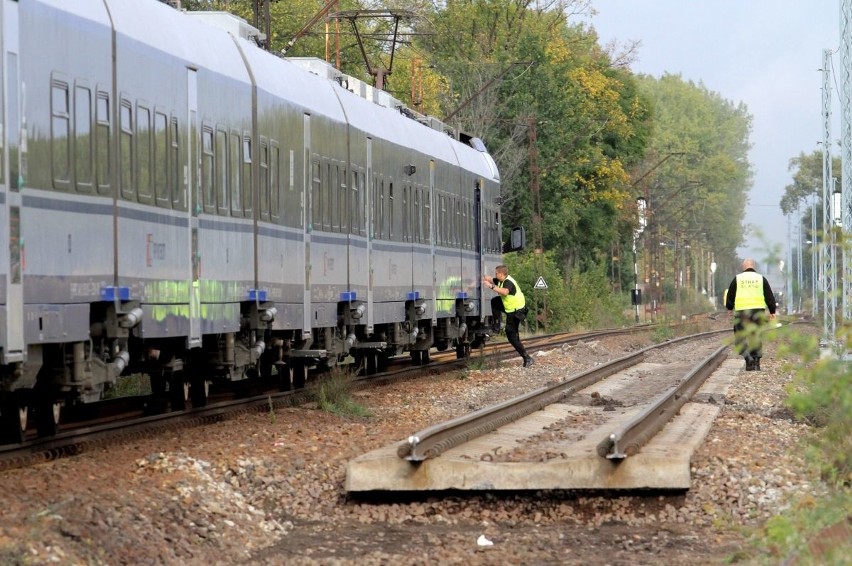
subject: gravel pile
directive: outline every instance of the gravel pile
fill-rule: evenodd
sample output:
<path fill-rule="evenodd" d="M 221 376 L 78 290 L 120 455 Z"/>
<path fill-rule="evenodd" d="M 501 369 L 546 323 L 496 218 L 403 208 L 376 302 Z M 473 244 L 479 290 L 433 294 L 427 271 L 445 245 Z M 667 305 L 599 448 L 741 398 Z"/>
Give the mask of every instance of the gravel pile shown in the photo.
<path fill-rule="evenodd" d="M 819 496 L 822 488 L 806 471 L 797 445 L 809 432 L 807 425 L 795 422 L 783 405 L 784 389 L 790 378 L 770 343 L 760 372 L 742 372 L 693 462 L 693 487 L 686 493 L 613 494 L 576 492 L 412 494 L 352 498 L 342 490 L 347 460 L 398 440 L 433 423 L 498 402 L 647 345 L 647 338 L 632 337 L 599 340 L 537 353 L 535 366 L 524 371 L 517 360 L 500 364 L 480 359 L 460 374 L 410 382 L 358 393 L 358 400 L 372 412 L 368 418 L 341 417 L 307 407 L 246 415 L 227 421 L 0 474 L 0 564 L 428 564 L 721 564 L 745 543 L 740 526 L 758 525 L 789 504 L 790 498 L 806 492 Z"/>

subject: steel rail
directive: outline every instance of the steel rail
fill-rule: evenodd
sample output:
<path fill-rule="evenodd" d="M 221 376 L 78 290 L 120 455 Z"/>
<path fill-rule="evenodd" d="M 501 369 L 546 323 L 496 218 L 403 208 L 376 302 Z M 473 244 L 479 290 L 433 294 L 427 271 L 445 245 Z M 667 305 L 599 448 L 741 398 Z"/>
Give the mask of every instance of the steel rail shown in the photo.
<path fill-rule="evenodd" d="M 397 454 L 400 458 L 414 462 L 418 462 L 439 456 L 445 451 L 488 433 L 504 425 L 524 417 L 577 391 L 585 388 L 607 377 L 643 361 L 647 353 L 680 342 L 722 333 L 730 333 L 729 329 L 702 333 L 678 338 L 642 349 L 608 363 L 574 375 L 559 383 L 541 388 L 526 394 L 426 428 L 411 435 L 397 449 Z M 729 345 L 723 345 L 720 350 L 727 349 Z"/>
<path fill-rule="evenodd" d="M 638 351 L 603 365 L 575 375 L 560 383 L 535 390 L 529 393 L 425 429 L 409 437 L 407 441 L 399 446 L 397 452 L 398 456 L 409 461 L 421 461 L 438 456 L 446 450 L 492 431 L 507 423 L 517 420 L 559 400 L 563 397 L 593 384 L 602 379 L 640 362 L 644 356 L 644 351 Z"/>
<path fill-rule="evenodd" d="M 691 398 L 704 382 L 722 363 L 728 356 L 729 345 L 723 345 L 694 368 L 679 385 L 670 388 L 662 394 L 647 408 L 607 437 L 597 447 L 597 455 L 613 460 L 620 460 L 638 453 L 643 446 L 666 425 L 687 401 Z"/>

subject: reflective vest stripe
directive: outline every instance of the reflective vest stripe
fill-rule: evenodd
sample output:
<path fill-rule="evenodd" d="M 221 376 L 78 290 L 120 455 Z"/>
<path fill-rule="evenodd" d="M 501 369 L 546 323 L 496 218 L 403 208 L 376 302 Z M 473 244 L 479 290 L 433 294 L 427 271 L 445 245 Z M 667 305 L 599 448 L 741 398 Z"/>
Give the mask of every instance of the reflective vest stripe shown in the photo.
<path fill-rule="evenodd" d="M 736 277 L 737 284 L 734 308 L 735 311 L 754 309 L 763 309 L 767 308 L 763 292 L 763 278 L 759 273 L 749 271 L 738 274 Z"/>

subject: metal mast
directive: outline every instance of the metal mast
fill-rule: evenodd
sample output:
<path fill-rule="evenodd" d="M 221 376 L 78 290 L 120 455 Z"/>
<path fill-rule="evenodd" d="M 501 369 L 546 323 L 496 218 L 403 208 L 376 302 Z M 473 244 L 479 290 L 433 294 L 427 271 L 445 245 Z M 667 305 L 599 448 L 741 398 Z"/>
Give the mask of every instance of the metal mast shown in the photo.
<path fill-rule="evenodd" d="M 840 216 L 844 235 L 852 228 L 852 78 L 850 74 L 852 63 L 852 0 L 841 0 L 840 53 L 841 77 L 841 166 L 842 170 L 841 181 L 842 208 Z M 852 252 L 846 244 L 841 239 L 843 264 L 842 273 L 842 309 L 844 323 L 852 318 L 850 299 L 852 292 Z"/>
<path fill-rule="evenodd" d="M 822 98 L 823 138 L 822 148 L 823 152 L 823 221 L 822 225 L 823 235 L 821 250 L 822 259 L 823 325 L 823 341 L 833 341 L 835 337 L 835 320 L 836 306 L 834 252 L 834 225 L 831 207 L 833 202 L 833 179 L 831 148 L 831 124 L 832 114 L 831 105 L 832 101 L 831 88 L 831 49 L 824 49 L 823 54 L 822 75 L 823 73 Z"/>

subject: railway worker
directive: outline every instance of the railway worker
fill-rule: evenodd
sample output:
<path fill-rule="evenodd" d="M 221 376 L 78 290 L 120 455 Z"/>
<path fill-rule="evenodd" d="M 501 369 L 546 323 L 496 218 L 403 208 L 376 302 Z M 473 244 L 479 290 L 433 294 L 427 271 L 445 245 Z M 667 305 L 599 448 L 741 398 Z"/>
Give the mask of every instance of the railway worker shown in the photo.
<path fill-rule="evenodd" d="M 508 273 L 508 268 L 504 265 L 498 265 L 495 270 L 495 274 L 493 278 L 486 275 L 482 278 L 483 284 L 493 290 L 497 295 L 491 299 L 491 304 L 494 321 L 494 330 L 498 332 L 502 326 L 502 316 L 505 312 L 507 318 L 505 329 L 507 339 L 523 359 L 523 367 L 531 367 L 535 361 L 528 354 L 519 337 L 519 325 L 526 317 L 528 310 L 525 304 L 525 297 L 518 284 Z"/>
<path fill-rule="evenodd" d="M 763 276 L 756 272 L 756 262 L 749 257 L 742 262 L 742 272 L 735 276 L 728 289 L 725 304 L 726 308 L 734 312 L 735 348 L 745 359 L 747 371 L 760 370 L 760 359 L 762 355 L 760 327 L 766 320 L 766 310 L 769 309 L 769 319 L 775 319 L 776 303 L 774 294 L 767 279 Z"/>

